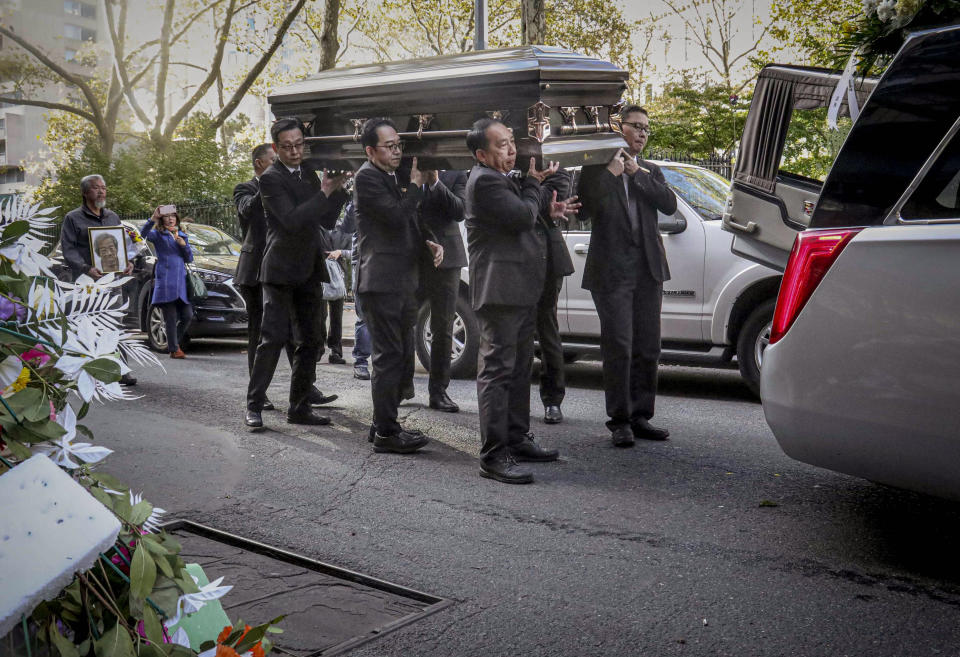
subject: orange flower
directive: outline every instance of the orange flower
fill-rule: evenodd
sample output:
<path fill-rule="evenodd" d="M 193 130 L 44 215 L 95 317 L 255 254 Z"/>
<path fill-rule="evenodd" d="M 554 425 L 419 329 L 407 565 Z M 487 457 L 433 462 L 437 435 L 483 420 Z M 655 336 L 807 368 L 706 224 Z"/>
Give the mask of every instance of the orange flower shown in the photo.
<path fill-rule="evenodd" d="M 233 630 L 233 626 L 225 626 L 222 631 L 217 638 L 217 642 L 219 643 L 223 641 L 228 638 L 230 634 Z"/>
<path fill-rule="evenodd" d="M 259 642 L 253 646 L 251 650 L 252 650 L 252 657 L 265 657 L 265 652 L 262 646 Z"/>
<path fill-rule="evenodd" d="M 240 657 L 238 653 L 231 647 L 220 644 L 216 645 L 216 657 Z"/>

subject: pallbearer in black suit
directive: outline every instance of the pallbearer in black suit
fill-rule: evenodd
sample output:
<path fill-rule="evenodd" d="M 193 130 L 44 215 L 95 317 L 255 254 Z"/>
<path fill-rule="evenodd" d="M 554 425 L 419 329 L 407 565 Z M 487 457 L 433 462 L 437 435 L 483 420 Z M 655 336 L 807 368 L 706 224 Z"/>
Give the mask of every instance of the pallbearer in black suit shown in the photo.
<path fill-rule="evenodd" d="M 257 348 L 259 344 L 263 310 L 263 300 L 262 287 L 259 280 L 259 272 L 266 245 L 267 229 L 259 182 L 260 176 L 276 161 L 276 154 L 271 144 L 264 143 L 254 148 L 251 155 L 255 175 L 253 179 L 236 185 L 233 195 L 241 231 L 242 246 L 235 274 L 234 282 L 245 302 L 248 318 L 248 373 L 252 373 Z M 336 400 L 338 395 L 325 395 L 314 387 L 309 396 L 312 405 L 319 405 Z M 292 367 L 295 346 L 291 341 L 284 347 Z M 266 399 L 261 410 L 274 410 L 274 404 Z"/>
<path fill-rule="evenodd" d="M 668 430 L 652 426 L 649 421 L 653 417 L 660 349 L 660 318 L 663 282 L 671 278 L 658 228 L 658 211 L 673 215 L 677 207 L 676 198 L 657 165 L 638 158 L 646 143 L 650 131 L 647 111 L 637 106 L 629 106 L 621 114 L 623 136 L 627 145 L 606 166 L 600 165 L 583 168 L 579 189 L 585 214 L 592 222 L 590 247 L 585 266 L 582 285 L 592 293 L 601 325 L 601 350 L 608 422 L 614 446 L 631 447 L 635 439 L 664 440 L 669 436 Z"/>
<path fill-rule="evenodd" d="M 440 267 L 433 267 L 429 261 L 420 264 L 420 289 L 430 308 L 431 346 L 428 391 L 430 408 L 447 412 L 457 412 L 460 407 L 446 394 L 450 379 L 453 321 L 458 295 L 461 269 L 467 261 L 459 224 L 464 218 L 464 200 L 467 176 L 465 171 L 442 171 L 422 170 L 424 195 L 420 210 L 422 223 L 432 231 L 443 248 L 444 257 Z"/>
<path fill-rule="evenodd" d="M 507 483 L 527 484 L 533 481 L 532 473 L 518 465 L 517 461 L 554 461 L 559 452 L 537 446 L 529 430 L 530 376 L 537 302 L 545 282 L 547 259 L 547 233 L 539 215 L 545 208 L 549 217 L 557 218 L 574 209 L 575 202 L 557 202 L 555 192 L 548 198 L 542 194 L 541 182 L 558 169 L 556 162 L 543 171 L 536 169 L 532 157 L 527 175 L 520 182 L 508 176 L 516 161 L 516 147 L 512 133 L 502 122 L 492 119 L 481 119 L 474 124 L 467 137 L 467 145 L 477 161 L 468 178 L 466 193 L 466 220 L 468 239 L 470 286 L 473 307 L 477 314 L 481 338 L 479 353 L 480 367 L 477 379 L 480 430 L 482 438 L 480 475 Z"/>
<path fill-rule="evenodd" d="M 557 424 L 563 421 L 561 406 L 565 393 L 564 357 L 557 316 L 557 304 L 564 277 L 574 273 L 574 267 L 566 245 L 560 220 L 552 219 L 546 211 L 541 211 L 540 220 L 547 230 L 547 269 L 542 293 L 537 303 L 536 336 L 540 351 L 540 370 L 539 393 L 544 409 L 544 423 Z M 556 191 L 558 198 L 567 198 L 572 181 L 569 172 L 560 170 L 542 183 L 542 193 L 549 198 Z"/>
<path fill-rule="evenodd" d="M 401 161 L 403 145 L 391 120 L 380 118 L 367 120 L 360 136 L 368 159 L 357 172 L 354 189 L 354 200 L 358 229 L 359 268 L 357 273 L 358 293 L 372 338 L 371 383 L 374 417 L 371 433 L 375 451 L 405 453 L 417 451 L 430 440 L 421 433 L 403 430 L 396 418 L 403 385 L 412 379 L 414 363 L 414 330 L 416 315 L 415 293 L 418 285 L 418 265 L 424 250 L 429 249 L 432 267 L 441 265 L 444 250 L 427 228 L 419 224 L 419 207 L 424 198 L 422 173 L 417 169 L 415 158 L 410 174 L 410 183 L 404 190 L 400 187 L 395 173 Z"/>
<path fill-rule="evenodd" d="M 322 282 L 329 280 L 321 246 L 321 228 L 332 229 L 348 196 L 341 188 L 349 175 L 324 175 L 321 182 L 315 169 L 302 161 L 304 146 L 303 124 L 297 119 L 281 119 L 272 124 L 271 133 L 278 158 L 260 177 L 260 191 L 267 227 L 266 247 L 258 276 L 263 290 L 263 313 L 260 342 L 255 356 L 247 394 L 246 425 L 255 428 L 263 427 L 261 413 L 281 350 L 290 338 L 291 328 L 296 346 L 293 359 L 287 422 L 300 424 L 328 424 L 330 419 L 311 410 L 310 397 L 320 345 L 320 334 L 317 313 L 322 300 Z"/>

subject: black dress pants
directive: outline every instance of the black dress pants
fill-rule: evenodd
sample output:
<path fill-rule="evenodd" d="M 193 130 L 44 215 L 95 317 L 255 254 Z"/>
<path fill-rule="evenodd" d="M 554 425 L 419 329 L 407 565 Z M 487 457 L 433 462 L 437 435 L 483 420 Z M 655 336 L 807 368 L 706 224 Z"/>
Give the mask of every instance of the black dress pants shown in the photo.
<path fill-rule="evenodd" d="M 480 459 L 487 462 L 500 458 L 510 445 L 522 442 L 529 430 L 530 406 L 530 378 L 534 348 L 536 306 L 487 305 L 477 311 L 480 336 L 477 383 L 481 444 Z"/>
<path fill-rule="evenodd" d="M 660 351 L 660 319 L 662 300 L 662 285 L 644 272 L 637 275 L 636 281 L 601 291 L 591 291 L 601 324 L 601 353 L 608 428 L 612 430 L 643 418 L 649 420 L 654 414 Z"/>
<path fill-rule="evenodd" d="M 536 334 L 539 345 L 541 362 L 539 388 L 540 397 L 544 406 L 560 406 L 565 395 L 565 379 L 563 351 L 557 316 L 557 307 L 558 297 L 563 285 L 563 277 L 545 280 L 544 290 L 537 304 L 536 327 Z"/>
<path fill-rule="evenodd" d="M 366 292 L 358 294 L 363 307 L 364 318 L 369 328 L 372 342 L 371 365 L 371 389 L 374 415 L 373 422 L 376 431 L 381 435 L 387 436 L 397 434 L 402 428 L 397 419 L 402 389 L 406 382 L 412 380 L 414 367 L 414 334 L 417 308 L 414 290 L 399 292 L 384 293 Z"/>
<path fill-rule="evenodd" d="M 252 374 L 255 357 L 260 340 L 263 314 L 263 299 L 262 286 L 258 283 L 254 285 L 238 285 L 237 288 L 246 304 L 248 319 L 248 345 L 247 349 L 248 363 L 248 373 Z M 285 348 L 289 363 L 293 364 L 294 348 L 292 342 L 288 341 Z"/>
<path fill-rule="evenodd" d="M 420 279 L 425 298 L 429 304 L 431 315 L 430 326 L 431 336 L 430 367 L 428 389 L 429 394 L 433 395 L 445 392 L 450 381 L 453 321 L 459 289 L 460 268 L 440 269 L 430 266 L 421 268 Z"/>
<path fill-rule="evenodd" d="M 280 353 L 292 336 L 295 347 L 293 355 L 288 414 L 306 413 L 311 409 L 308 400 L 315 377 L 317 354 L 320 347 L 320 338 L 316 316 L 318 305 L 322 302 L 320 281 L 310 280 L 303 284 L 294 286 L 284 285 L 262 284 L 263 298 L 263 316 L 261 326 L 261 338 L 257 349 L 248 387 L 247 409 L 260 411 L 266 398 L 266 393 L 275 371 Z"/>
<path fill-rule="evenodd" d="M 324 341 L 329 349 L 331 354 L 342 358 L 342 323 L 344 304 L 344 299 L 338 299 L 325 302 L 329 324 L 329 328 L 326 332 Z"/>

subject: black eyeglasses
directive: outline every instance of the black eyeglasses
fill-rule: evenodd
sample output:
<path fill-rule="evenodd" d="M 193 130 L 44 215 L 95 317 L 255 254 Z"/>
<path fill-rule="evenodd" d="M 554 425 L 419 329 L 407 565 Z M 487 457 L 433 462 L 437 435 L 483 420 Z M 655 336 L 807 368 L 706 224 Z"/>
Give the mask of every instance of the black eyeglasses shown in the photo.
<path fill-rule="evenodd" d="M 390 143 L 375 146 L 377 148 L 381 148 L 386 149 L 392 152 L 403 152 L 406 145 L 404 141 L 400 141 L 396 142 Z"/>
<path fill-rule="evenodd" d="M 629 122 L 623 121 L 622 125 L 633 127 L 632 128 L 649 136 L 652 134 L 651 130 L 649 126 L 638 122 Z"/>

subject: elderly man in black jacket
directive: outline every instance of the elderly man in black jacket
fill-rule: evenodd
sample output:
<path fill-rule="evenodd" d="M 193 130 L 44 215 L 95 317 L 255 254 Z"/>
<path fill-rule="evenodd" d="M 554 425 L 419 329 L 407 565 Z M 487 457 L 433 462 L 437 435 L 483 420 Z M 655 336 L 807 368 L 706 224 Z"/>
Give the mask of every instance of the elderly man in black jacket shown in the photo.
<path fill-rule="evenodd" d="M 418 266 L 423 250 L 429 248 L 434 268 L 443 261 L 443 251 L 430 230 L 420 223 L 419 207 L 424 198 L 422 173 L 418 170 L 415 158 L 410 174 L 410 185 L 402 189 L 395 174 L 402 158 L 403 144 L 391 120 L 383 118 L 369 119 L 363 126 L 361 138 L 368 159 L 357 172 L 354 190 L 354 199 L 358 228 L 359 269 L 357 273 L 358 293 L 372 338 L 371 383 L 374 417 L 371 433 L 375 452 L 411 453 L 426 445 L 429 439 L 420 432 L 403 430 L 397 419 L 402 387 L 412 378 L 414 363 L 414 330 L 416 315 L 415 293 L 418 285 Z"/>
<path fill-rule="evenodd" d="M 541 182 L 559 169 L 556 163 L 542 171 L 536 169 L 533 158 L 526 176 L 520 182 L 508 176 L 516 161 L 516 147 L 512 133 L 500 120 L 482 119 L 474 124 L 467 137 L 467 144 L 477 161 L 468 178 L 466 194 L 466 220 L 468 239 L 470 290 L 480 329 L 480 369 L 477 380 L 480 427 L 482 441 L 480 475 L 506 483 L 522 484 L 534 481 L 532 473 L 518 465 L 517 461 L 543 462 L 557 460 L 558 451 L 537 446 L 529 429 L 529 390 L 537 303 L 544 285 L 547 262 L 547 230 L 540 218 L 542 210 L 551 218 L 558 218 L 575 209 L 575 199 L 557 202 L 555 192 L 549 197 L 542 193 Z"/>
<path fill-rule="evenodd" d="M 614 446 L 631 447 L 637 439 L 666 440 L 670 431 L 650 425 L 654 412 L 660 349 L 660 318 L 663 282 L 671 278 L 658 226 L 658 211 L 672 215 L 677 209 L 676 195 L 667 185 L 663 174 L 655 164 L 639 158 L 650 132 L 648 112 L 637 106 L 629 106 L 621 112 L 622 132 L 626 145 L 607 165 L 584 166 L 579 186 L 585 213 L 592 221 L 590 248 L 581 285 L 591 291 L 601 324 L 601 350 L 608 426 Z"/>
<path fill-rule="evenodd" d="M 342 189 L 348 175 L 318 177 L 317 171 L 303 161 L 304 139 L 303 124 L 297 119 L 281 119 L 272 124 L 271 133 L 278 158 L 260 177 L 260 192 L 266 220 L 266 246 L 258 277 L 263 289 L 263 313 L 260 342 L 255 356 L 247 394 L 246 425 L 255 428 L 263 427 L 261 413 L 281 350 L 290 338 L 291 327 L 296 348 L 293 357 L 287 422 L 299 424 L 328 424 L 330 419 L 311 410 L 310 397 L 321 340 L 317 312 L 322 300 L 321 283 L 328 280 L 320 229 L 333 227 L 348 196 Z"/>

